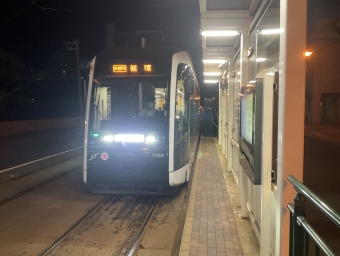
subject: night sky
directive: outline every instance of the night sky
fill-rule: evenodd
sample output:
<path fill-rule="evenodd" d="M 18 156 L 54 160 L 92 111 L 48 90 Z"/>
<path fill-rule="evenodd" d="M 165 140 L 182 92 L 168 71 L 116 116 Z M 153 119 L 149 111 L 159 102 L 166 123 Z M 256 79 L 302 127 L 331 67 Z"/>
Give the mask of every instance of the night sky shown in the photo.
<path fill-rule="evenodd" d="M 39 78 L 32 89 L 27 89 L 33 93 L 17 97 L 16 102 L 8 100 L 13 95 L 9 92 L 0 94 L 0 98 L 6 99 L 0 108 L 0 115 L 4 116 L 1 120 L 20 120 L 24 118 L 70 117 L 77 115 L 72 104 L 78 101 L 78 95 L 76 69 L 76 56 L 75 51 L 67 51 L 65 43 L 77 39 L 81 42 L 80 47 L 80 60 L 90 60 L 97 54 L 105 49 L 105 23 L 114 23 L 116 31 L 120 32 L 133 31 L 162 31 L 168 43 L 191 54 L 201 90 L 205 95 L 216 94 L 217 90 L 203 84 L 203 75 L 202 50 L 200 32 L 200 21 L 199 2 L 195 0 L 100 0 L 93 1 L 83 0 L 2 0 L 0 4 L 0 50 L 13 54 L 24 61 L 25 65 Z M 42 109 L 50 109 L 39 117 L 29 113 L 14 117 L 12 113 L 18 113 L 29 108 Z M 19 108 L 21 98 L 25 98 L 27 107 L 23 106 Z M 63 70 L 66 70 L 67 77 L 61 78 Z M 33 102 L 29 102 L 31 97 Z"/>
<path fill-rule="evenodd" d="M 81 42 L 81 58 L 90 60 L 104 48 L 104 23 L 114 23 L 117 31 L 159 30 L 164 32 L 168 42 L 178 46 L 183 50 L 190 52 L 195 63 L 196 72 L 202 77 L 202 52 L 200 34 L 200 24 L 199 5 L 197 0 L 107 0 L 98 0 L 94 1 L 78 0 L 67 1 L 63 0 L 20 0 L 16 1 L 8 0 L 1 0 L 0 49 L 15 54 L 24 59 L 32 69 L 43 70 L 49 62 L 52 55 L 66 49 L 64 42 L 77 39 Z"/>
<path fill-rule="evenodd" d="M 81 41 L 80 48 L 80 60 L 90 60 L 105 48 L 105 23 L 114 23 L 117 31 L 121 32 L 130 31 L 162 31 L 165 35 L 167 42 L 191 53 L 202 94 L 202 98 L 217 96 L 217 86 L 204 85 L 203 78 L 202 48 L 200 33 L 200 16 L 198 0 L 98 0 L 94 1 L 80 0 L 0 0 L 0 50 L 14 54 L 23 60 L 28 68 L 38 76 L 45 73 L 51 81 L 45 80 L 45 85 L 41 84 L 36 89 L 43 97 L 53 95 L 54 99 L 67 97 L 70 102 L 77 99 L 76 70 L 76 59 L 75 52 L 66 50 L 65 42 L 77 40 Z M 316 7 L 329 6 L 340 6 L 340 0 L 308 0 L 309 6 L 309 11 Z M 72 71 L 66 71 L 71 78 L 63 80 L 53 76 L 52 71 L 58 69 L 59 74 L 64 68 Z M 7 109 L 13 109 L 13 103 L 6 102 Z M 50 84 L 58 79 L 60 80 L 60 85 Z M 25 94 L 26 100 L 33 96 Z M 3 113 L 9 112 L 3 106 Z"/>

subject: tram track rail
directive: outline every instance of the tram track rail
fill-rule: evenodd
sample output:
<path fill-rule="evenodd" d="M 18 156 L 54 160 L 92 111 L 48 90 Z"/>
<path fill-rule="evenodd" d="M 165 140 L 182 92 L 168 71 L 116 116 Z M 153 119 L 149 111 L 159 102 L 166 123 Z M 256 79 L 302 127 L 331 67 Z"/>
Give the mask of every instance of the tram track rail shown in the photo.
<path fill-rule="evenodd" d="M 118 256 L 133 256 L 135 253 L 141 241 L 146 229 L 149 224 L 151 220 L 154 215 L 156 209 L 158 205 L 160 199 L 158 198 L 153 205 L 149 212 L 140 229 L 136 235 L 135 239 L 131 238 L 128 241 L 124 247 L 120 255 Z M 134 243 L 133 241 L 134 239 Z"/>
<path fill-rule="evenodd" d="M 52 244 L 40 254 L 40 256 L 51 255 L 77 255 L 81 252 L 86 253 L 87 248 L 94 254 L 96 249 L 102 253 L 115 256 L 130 256 L 134 255 L 142 238 L 145 231 L 154 215 L 160 199 L 159 197 L 147 197 L 135 196 L 135 197 L 119 195 L 105 197 L 90 210 Z M 76 248 L 75 244 L 79 245 L 82 237 L 85 241 L 89 236 L 93 237 L 93 242 L 95 245 L 95 239 L 103 236 L 109 241 L 111 248 L 92 248 L 91 245 L 87 245 L 82 248 Z M 110 234 L 115 237 L 105 237 L 104 234 Z M 104 253 L 102 250 L 106 250 Z M 97 233 L 102 232 L 102 234 Z"/>

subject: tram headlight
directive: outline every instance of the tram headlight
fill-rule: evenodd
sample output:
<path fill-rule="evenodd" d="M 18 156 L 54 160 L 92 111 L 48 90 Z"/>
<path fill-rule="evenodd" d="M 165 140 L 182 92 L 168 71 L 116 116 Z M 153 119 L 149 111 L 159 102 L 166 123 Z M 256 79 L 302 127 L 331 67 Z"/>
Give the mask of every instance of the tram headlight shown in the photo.
<path fill-rule="evenodd" d="M 103 135 L 103 140 L 107 142 L 112 142 L 114 140 L 114 136 L 112 135 L 105 135 L 104 137 Z"/>
<path fill-rule="evenodd" d="M 149 143 L 152 143 L 156 141 L 156 138 L 154 136 L 150 135 L 148 136 L 146 136 L 145 141 Z"/>
<path fill-rule="evenodd" d="M 140 142 L 144 142 L 144 135 L 140 134 L 118 134 L 114 136 L 114 141 L 117 142 L 134 142 L 132 143 Z"/>

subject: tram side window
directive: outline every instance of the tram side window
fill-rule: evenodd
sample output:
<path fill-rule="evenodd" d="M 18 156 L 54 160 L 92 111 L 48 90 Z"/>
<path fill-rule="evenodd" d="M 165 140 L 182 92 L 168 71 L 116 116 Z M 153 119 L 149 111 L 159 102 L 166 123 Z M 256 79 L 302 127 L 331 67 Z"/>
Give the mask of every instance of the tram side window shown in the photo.
<path fill-rule="evenodd" d="M 184 66 L 180 64 L 178 68 L 178 73 L 176 87 L 175 118 L 175 138 L 178 138 L 184 136 L 188 131 L 188 120 L 189 104 L 188 97 L 186 97 L 184 83 L 182 75 L 182 68 L 180 67 Z"/>
<path fill-rule="evenodd" d="M 90 122 L 94 125 L 91 127 L 95 130 L 111 130 L 113 122 L 119 123 L 122 120 L 126 120 L 138 116 L 139 104 L 138 83 L 122 83 L 112 84 L 103 82 L 99 84 L 99 83 L 94 85 L 92 100 L 91 105 L 91 111 Z"/>
<path fill-rule="evenodd" d="M 175 119 L 178 120 L 182 119 L 182 118 L 185 113 L 186 106 L 185 101 L 185 91 L 183 81 L 180 79 L 178 79 L 177 82 L 176 103 L 176 110 Z"/>
<path fill-rule="evenodd" d="M 100 87 L 99 85 L 95 85 L 94 91 L 92 108 L 93 112 L 93 128 L 96 129 L 105 129 L 104 124 L 102 121 L 111 119 L 111 88 L 109 87 Z"/>
<path fill-rule="evenodd" d="M 140 110 L 139 117 L 154 117 L 158 119 L 162 119 L 166 116 L 167 94 L 167 83 L 139 83 L 140 106 Z"/>

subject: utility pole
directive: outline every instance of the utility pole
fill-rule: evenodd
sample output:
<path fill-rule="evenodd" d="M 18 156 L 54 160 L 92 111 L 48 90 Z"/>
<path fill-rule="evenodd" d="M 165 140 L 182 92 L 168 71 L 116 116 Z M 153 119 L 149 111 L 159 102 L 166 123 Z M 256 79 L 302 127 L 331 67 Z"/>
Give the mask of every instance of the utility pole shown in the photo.
<path fill-rule="evenodd" d="M 66 47 L 67 45 L 67 50 L 75 50 L 76 52 L 77 69 L 78 85 L 78 89 L 79 105 L 79 109 L 80 117 L 84 118 L 83 102 L 82 97 L 81 80 L 79 62 L 80 62 L 79 53 L 79 45 L 80 43 L 77 38 L 75 41 L 71 42 L 65 42 Z M 75 44 L 75 48 L 71 46 Z"/>

